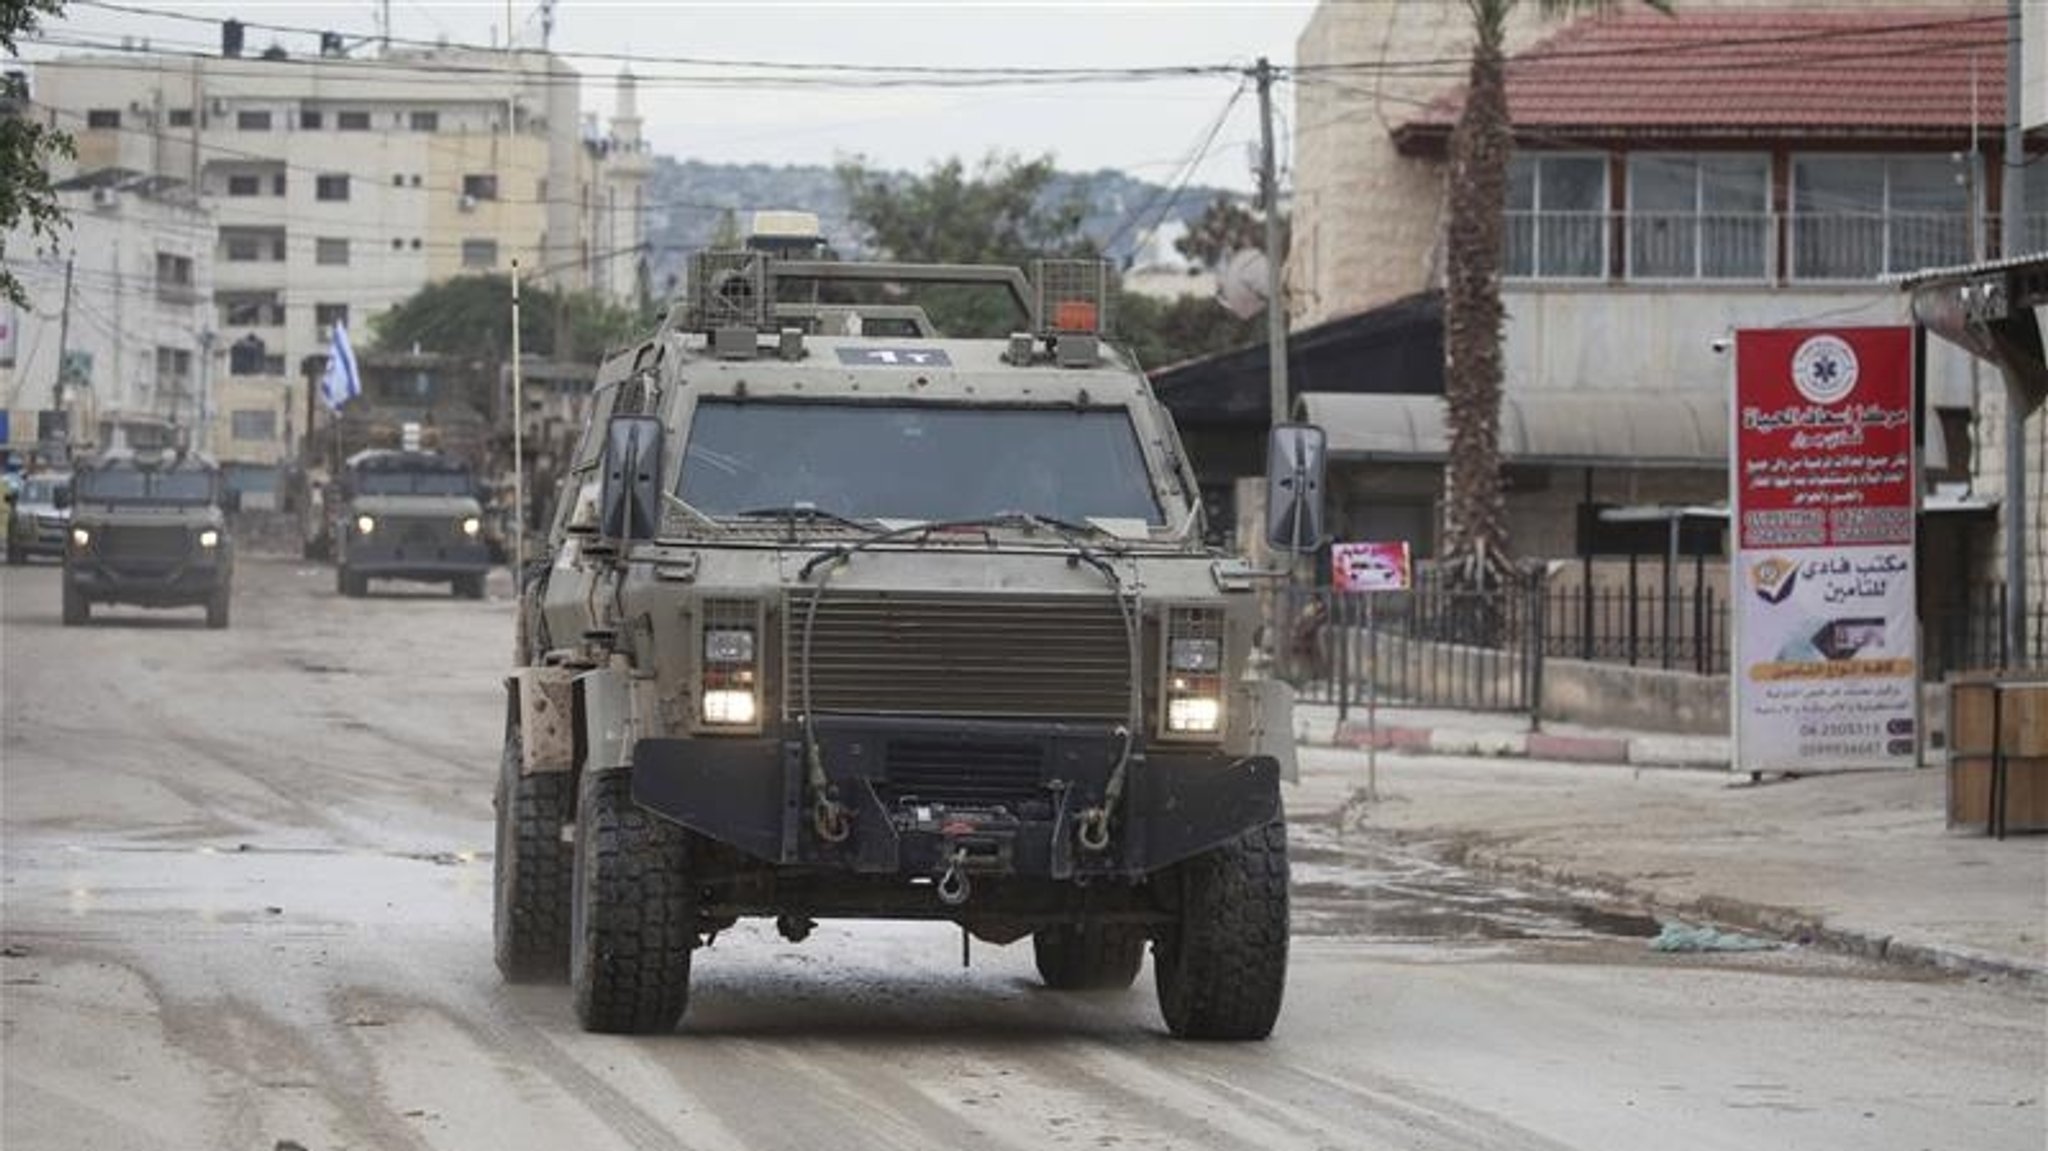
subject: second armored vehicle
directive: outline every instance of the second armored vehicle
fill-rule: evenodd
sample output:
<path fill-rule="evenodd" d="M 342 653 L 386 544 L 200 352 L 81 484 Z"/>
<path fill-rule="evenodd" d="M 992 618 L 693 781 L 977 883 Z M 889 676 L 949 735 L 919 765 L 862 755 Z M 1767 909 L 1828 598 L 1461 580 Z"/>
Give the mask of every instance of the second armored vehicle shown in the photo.
<path fill-rule="evenodd" d="M 349 597 L 363 596 L 371 578 L 449 583 L 455 596 L 481 599 L 492 560 L 483 532 L 482 510 L 472 472 L 461 461 L 432 452 L 372 449 L 349 456 L 326 505 L 337 575 L 337 591 Z"/>
<path fill-rule="evenodd" d="M 9 564 L 19 565 L 38 555 L 60 560 L 63 555 L 69 530 L 72 476 L 68 473 L 42 472 L 27 476 L 14 496 L 5 542 L 6 559 Z"/>
<path fill-rule="evenodd" d="M 63 623 L 68 626 L 87 622 L 95 603 L 122 603 L 154 608 L 204 606 L 207 626 L 223 629 L 229 625 L 234 556 L 225 513 L 228 500 L 219 468 L 210 459 L 191 453 L 140 453 L 115 449 L 80 467 L 74 475 L 63 584 Z"/>

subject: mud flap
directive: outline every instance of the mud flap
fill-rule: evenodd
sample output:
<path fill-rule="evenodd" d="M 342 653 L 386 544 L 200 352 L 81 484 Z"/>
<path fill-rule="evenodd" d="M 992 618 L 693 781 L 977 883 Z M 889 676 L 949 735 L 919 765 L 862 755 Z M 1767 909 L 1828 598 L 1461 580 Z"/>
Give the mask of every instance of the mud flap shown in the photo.
<path fill-rule="evenodd" d="M 572 771 L 575 744 L 573 724 L 574 672 L 559 667 L 519 668 L 505 682 L 518 718 L 522 751 L 521 774 Z"/>
<path fill-rule="evenodd" d="M 1147 871 L 1155 871 L 1227 843 L 1251 829 L 1280 818 L 1279 764 L 1268 755 L 1237 759 L 1162 756 L 1154 752 L 1129 799 L 1134 853 Z"/>
<path fill-rule="evenodd" d="M 1299 783 L 1299 771 L 1296 755 L 1296 739 L 1293 724 L 1294 688 L 1282 680 L 1265 679 L 1246 684 L 1254 695 L 1252 745 L 1253 754 L 1272 758 L 1278 766 L 1279 777 L 1290 783 Z"/>
<path fill-rule="evenodd" d="M 636 744 L 632 757 L 632 795 L 637 804 L 694 831 L 771 863 L 795 862 L 802 791 L 797 760 L 774 741 L 643 739 Z"/>

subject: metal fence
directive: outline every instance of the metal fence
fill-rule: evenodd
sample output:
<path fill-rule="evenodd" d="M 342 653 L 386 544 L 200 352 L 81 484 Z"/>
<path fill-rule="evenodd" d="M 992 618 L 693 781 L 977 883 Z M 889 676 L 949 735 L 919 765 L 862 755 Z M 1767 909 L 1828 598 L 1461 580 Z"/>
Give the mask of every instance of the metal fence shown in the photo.
<path fill-rule="evenodd" d="M 1722 674 L 1729 668 L 1729 606 L 1726 594 L 1711 586 L 1662 590 L 1584 585 L 1549 587 L 1545 592 L 1545 655 L 1706 674 Z"/>
<path fill-rule="evenodd" d="M 1931 613 L 1922 622 L 1923 678 L 1938 680 L 1955 671 L 2048 668 L 2048 604 L 2036 602 L 2026 610 L 2020 650 L 2013 652 L 2005 633 L 2006 595 L 2004 585 L 1985 585 L 1969 590 L 1960 603 Z"/>

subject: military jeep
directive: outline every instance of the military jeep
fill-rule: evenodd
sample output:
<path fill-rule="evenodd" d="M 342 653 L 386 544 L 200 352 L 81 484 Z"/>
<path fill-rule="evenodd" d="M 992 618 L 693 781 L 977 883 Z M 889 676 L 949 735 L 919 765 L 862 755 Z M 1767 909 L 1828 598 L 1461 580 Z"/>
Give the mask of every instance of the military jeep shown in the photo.
<path fill-rule="evenodd" d="M 62 621 L 67 627 L 87 623 L 95 603 L 118 603 L 154 608 L 204 606 L 207 627 L 219 629 L 229 626 L 234 554 L 225 514 L 232 501 L 215 462 L 196 453 L 110 451 L 77 468 L 72 480 L 72 503 L 62 585 Z"/>
<path fill-rule="evenodd" d="M 372 578 L 447 583 L 458 598 L 482 599 L 492 558 L 483 534 L 483 518 L 475 481 L 466 463 L 434 452 L 370 448 L 348 457 L 325 506 L 336 571 L 336 590 L 345 597 L 363 597 Z"/>
<path fill-rule="evenodd" d="M 655 335 L 600 365 L 587 425 L 556 499 L 546 556 L 525 573 L 497 801 L 495 960 L 509 980 L 568 978 L 579 1022 L 593 1032 L 642 1033 L 672 1030 L 687 1009 L 692 954 L 742 917 L 768 917 L 794 942 L 827 917 L 952 921 L 983 942 L 1032 941 L 1038 973 L 1051 989 L 1128 988 L 1150 950 L 1164 1022 L 1175 1036 L 1250 1040 L 1268 1035 L 1282 1003 L 1289 939 L 1288 850 L 1278 782 L 1292 767 L 1289 691 L 1252 662 L 1260 571 L 1205 548 L 1196 480 L 1170 420 L 1137 367 L 1103 337 L 1110 276 L 1094 261 L 1016 268 L 844 264 L 721 251 L 696 257 L 691 294 Z M 1010 338 L 944 339 L 909 305 L 831 306 L 811 287 L 881 283 L 1004 290 L 1019 318 Z"/>

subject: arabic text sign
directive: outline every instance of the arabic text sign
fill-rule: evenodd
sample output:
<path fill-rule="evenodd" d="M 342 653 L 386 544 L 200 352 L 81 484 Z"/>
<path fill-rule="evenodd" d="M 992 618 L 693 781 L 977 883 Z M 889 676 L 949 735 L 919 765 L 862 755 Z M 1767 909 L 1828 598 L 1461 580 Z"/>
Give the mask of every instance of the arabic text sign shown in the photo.
<path fill-rule="evenodd" d="M 1386 542 L 1353 542 L 1332 544 L 1332 587 L 1339 592 L 1391 591 L 1407 590 L 1412 583 L 1409 547 L 1406 541 Z"/>
<path fill-rule="evenodd" d="M 1736 605 L 1737 770 L 1912 765 L 1918 761 L 1917 636 L 1914 559 L 1916 513 L 1910 328 L 1745 330 L 1737 336 L 1732 488 L 1736 542 L 1732 591 Z"/>

